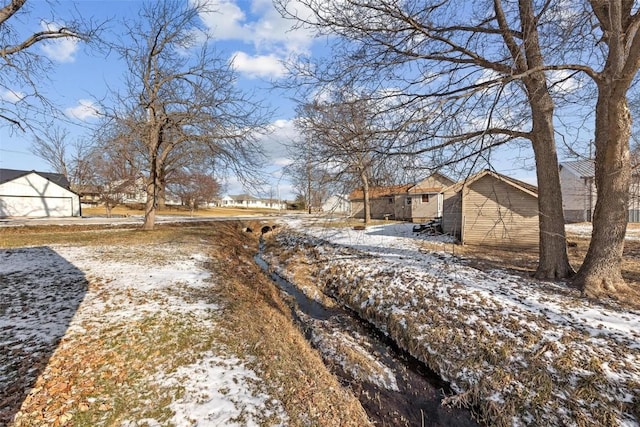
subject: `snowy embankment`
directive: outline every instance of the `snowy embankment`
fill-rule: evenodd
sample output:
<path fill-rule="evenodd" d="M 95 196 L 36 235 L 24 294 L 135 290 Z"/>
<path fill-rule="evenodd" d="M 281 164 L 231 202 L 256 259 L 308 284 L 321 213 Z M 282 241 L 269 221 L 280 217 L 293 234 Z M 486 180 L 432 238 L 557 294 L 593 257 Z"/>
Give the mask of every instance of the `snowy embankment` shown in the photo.
<path fill-rule="evenodd" d="M 420 249 L 420 240 L 412 236 L 410 223 L 373 226 L 364 231 L 341 228 L 314 227 L 297 220 L 290 220 L 289 227 L 276 234 L 277 244 L 266 251 L 265 259 L 283 275 L 293 279 L 297 268 L 310 269 L 322 290 L 338 299 L 375 325 L 449 381 L 458 394 L 449 398 L 449 403 L 475 405 L 481 409 L 483 417 L 492 425 L 639 425 L 640 414 L 640 313 L 619 308 L 613 303 L 604 304 L 588 301 L 564 285 L 530 280 L 499 270 L 484 272 L 465 265 L 464 261 L 445 252 L 428 252 Z"/>

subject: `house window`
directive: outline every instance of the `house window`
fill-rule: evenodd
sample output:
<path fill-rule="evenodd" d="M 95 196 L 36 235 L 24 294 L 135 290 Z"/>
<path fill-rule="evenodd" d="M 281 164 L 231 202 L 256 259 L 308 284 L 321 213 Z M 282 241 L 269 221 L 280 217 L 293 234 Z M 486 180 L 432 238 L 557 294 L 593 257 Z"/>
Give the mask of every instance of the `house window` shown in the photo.
<path fill-rule="evenodd" d="M 422 194 L 421 199 L 422 202 L 424 203 L 428 203 L 429 201 L 429 194 Z"/>
<path fill-rule="evenodd" d="M 411 197 L 407 197 L 406 199 L 406 203 L 407 205 L 411 205 L 412 201 Z"/>
<path fill-rule="evenodd" d="M 388 200 L 389 205 L 390 204 L 393 204 L 393 199 L 391 196 Z"/>

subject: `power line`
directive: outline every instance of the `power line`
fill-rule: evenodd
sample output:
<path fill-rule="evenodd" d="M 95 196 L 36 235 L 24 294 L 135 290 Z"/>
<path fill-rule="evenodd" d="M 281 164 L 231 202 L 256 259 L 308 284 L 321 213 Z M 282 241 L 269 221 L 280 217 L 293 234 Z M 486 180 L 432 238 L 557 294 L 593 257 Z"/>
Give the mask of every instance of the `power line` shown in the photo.
<path fill-rule="evenodd" d="M 5 152 L 13 153 L 22 154 L 32 155 L 32 153 L 20 151 L 14 150 L 4 149 L 0 148 L 0 151 Z"/>

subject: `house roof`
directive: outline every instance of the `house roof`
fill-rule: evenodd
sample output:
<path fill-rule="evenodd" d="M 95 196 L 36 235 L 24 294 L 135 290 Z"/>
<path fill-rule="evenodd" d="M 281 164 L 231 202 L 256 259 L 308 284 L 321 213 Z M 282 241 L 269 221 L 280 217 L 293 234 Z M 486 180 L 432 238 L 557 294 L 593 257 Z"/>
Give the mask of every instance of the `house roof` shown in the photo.
<path fill-rule="evenodd" d="M 444 191 L 452 191 L 456 192 L 461 190 L 465 186 L 467 186 L 483 177 L 487 175 L 506 183 L 519 189 L 535 197 L 538 197 L 538 190 L 536 186 L 496 172 L 485 169 L 475 174 L 448 187 Z"/>
<path fill-rule="evenodd" d="M 68 190 L 71 190 L 69 181 L 67 179 L 64 175 L 56 173 L 43 172 L 39 172 L 34 170 L 30 171 L 21 170 L 5 169 L 0 169 L 0 184 L 11 181 L 31 173 L 35 173 L 52 182 Z"/>
<path fill-rule="evenodd" d="M 428 193 L 439 193 L 447 186 L 445 185 L 426 187 L 421 187 L 420 184 L 430 178 L 435 178 L 436 180 L 454 183 L 454 181 L 439 172 L 435 172 L 426 178 L 416 183 L 375 187 L 370 187 L 369 192 L 370 198 L 378 198 L 395 196 L 396 195 Z M 350 200 L 363 199 L 363 192 L 361 188 L 353 191 L 348 196 Z"/>
<path fill-rule="evenodd" d="M 403 185 L 398 185 L 379 187 L 373 187 L 369 188 L 369 198 L 375 198 L 390 197 L 395 195 L 407 193 L 409 189 L 415 184 L 401 184 Z M 355 190 L 350 193 L 349 198 L 351 200 L 363 199 L 364 195 L 363 190 L 360 188 Z"/>
<path fill-rule="evenodd" d="M 445 188 L 455 183 L 456 182 L 443 174 L 438 172 L 437 171 L 423 180 L 417 183 L 410 188 L 408 192 L 413 194 L 420 193 L 439 193 Z M 448 183 L 435 186 L 428 187 L 424 187 L 420 186 L 421 183 L 430 179 L 433 178 L 437 181 Z"/>
<path fill-rule="evenodd" d="M 239 195 L 228 195 L 230 196 L 227 196 L 236 201 L 246 201 L 244 200 L 250 201 L 254 201 L 259 200 L 259 199 L 255 197 L 248 194 L 241 194 Z"/>
<path fill-rule="evenodd" d="M 251 201 L 261 201 L 265 203 L 285 203 L 281 200 L 276 198 L 259 198 L 252 196 L 248 194 L 241 194 L 239 195 L 227 195 L 221 198 L 221 200 L 232 200 L 236 202 Z"/>
<path fill-rule="evenodd" d="M 559 166 L 566 168 L 570 171 L 575 175 L 581 178 L 591 178 L 595 176 L 595 164 L 594 160 L 578 160 L 580 161 L 561 162 Z"/>

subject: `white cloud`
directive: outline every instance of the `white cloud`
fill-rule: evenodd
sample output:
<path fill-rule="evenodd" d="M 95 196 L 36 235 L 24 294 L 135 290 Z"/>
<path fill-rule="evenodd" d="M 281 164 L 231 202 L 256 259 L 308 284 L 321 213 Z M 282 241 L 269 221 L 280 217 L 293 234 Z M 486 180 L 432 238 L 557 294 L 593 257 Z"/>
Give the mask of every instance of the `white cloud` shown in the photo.
<path fill-rule="evenodd" d="M 287 145 L 291 145 L 295 140 L 299 138 L 297 129 L 295 128 L 293 120 L 280 119 L 273 122 L 270 126 L 270 133 L 261 137 L 260 142 L 270 163 L 273 165 L 283 166 L 291 163 L 287 149 Z"/>
<path fill-rule="evenodd" d="M 11 103 L 17 103 L 23 99 L 26 95 L 25 93 L 13 91 L 8 89 L 7 89 L 0 93 L 0 100 L 3 101 Z"/>
<path fill-rule="evenodd" d="M 200 14 L 201 19 L 210 30 L 211 34 L 217 39 L 237 39 L 244 40 L 249 36 L 244 28 L 246 16 L 240 7 L 232 1 L 222 0 L 209 0 L 207 3 L 207 11 Z"/>
<path fill-rule="evenodd" d="M 75 62 L 75 54 L 78 49 L 78 39 L 72 38 L 58 38 L 60 39 L 50 40 L 42 43 L 40 47 L 46 56 L 53 61 L 62 62 Z M 58 24 L 41 21 L 41 28 L 45 31 L 57 31 L 62 27 Z"/>
<path fill-rule="evenodd" d="M 69 117 L 84 121 L 88 119 L 94 118 L 98 116 L 99 112 L 99 109 L 91 100 L 81 99 L 78 101 L 78 105 L 65 109 L 65 114 Z"/>
<path fill-rule="evenodd" d="M 222 40 L 238 40 L 248 43 L 252 43 L 258 51 L 279 52 L 280 56 L 285 56 L 291 53 L 302 53 L 308 50 L 313 40 L 313 34 L 310 30 L 302 29 L 292 29 L 293 21 L 283 18 L 275 8 L 270 0 L 252 0 L 250 8 L 243 10 L 238 4 L 238 0 L 208 0 L 207 3 L 209 11 L 201 14 L 201 18 L 215 39 Z M 298 5 L 298 9 L 303 7 Z"/>
<path fill-rule="evenodd" d="M 239 72 L 245 74 L 250 78 L 261 77 L 279 77 L 285 74 L 285 68 L 281 60 L 274 55 L 259 55 L 251 56 L 243 52 L 235 52 L 232 57 L 232 66 Z"/>
<path fill-rule="evenodd" d="M 548 72 L 547 78 L 551 91 L 556 94 L 565 94 L 573 92 L 582 86 L 582 82 L 575 75 L 575 74 L 568 70 L 556 70 Z"/>

